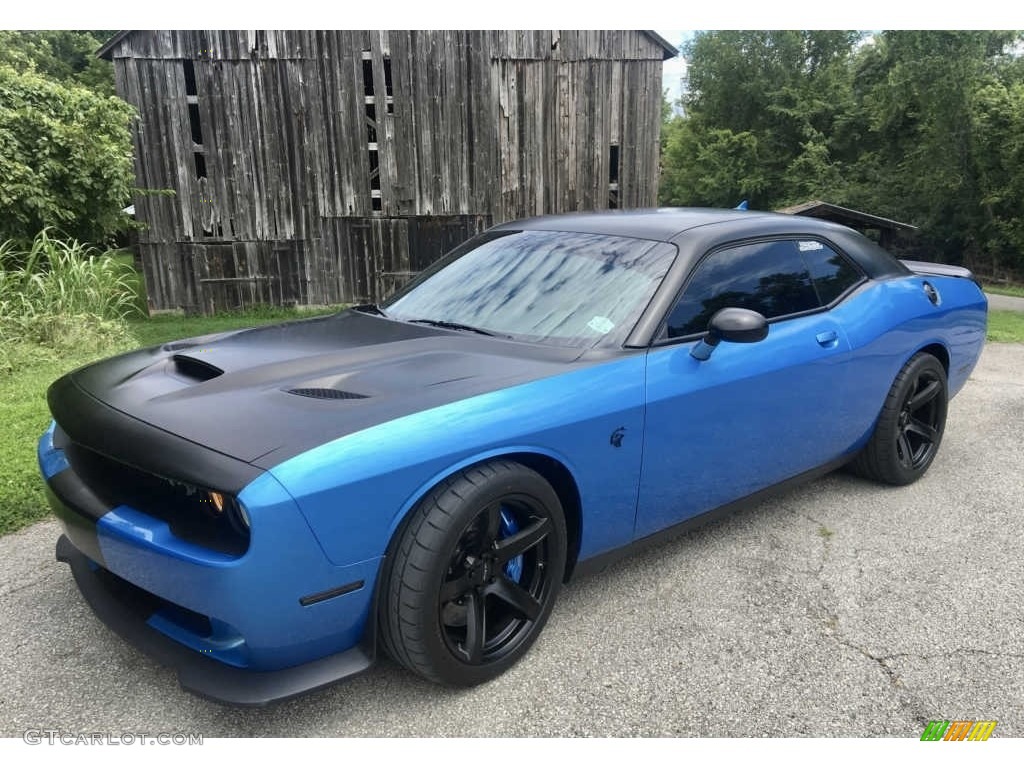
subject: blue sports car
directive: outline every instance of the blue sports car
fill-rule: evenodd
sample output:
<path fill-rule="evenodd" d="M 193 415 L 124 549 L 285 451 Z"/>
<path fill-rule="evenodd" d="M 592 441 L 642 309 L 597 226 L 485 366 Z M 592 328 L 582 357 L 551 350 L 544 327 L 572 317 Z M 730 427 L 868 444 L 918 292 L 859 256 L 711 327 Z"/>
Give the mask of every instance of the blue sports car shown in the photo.
<path fill-rule="evenodd" d="M 970 377 L 985 339 L 988 303 L 969 272 L 959 267 L 899 261 L 853 230 L 820 220 L 753 212 L 682 209 L 559 215 L 499 225 L 457 248 L 383 305 L 362 305 L 330 316 L 185 340 L 125 354 L 73 371 L 53 384 L 47 395 L 54 421 L 39 442 L 38 459 L 52 505 L 64 528 L 56 550 L 101 620 L 176 670 L 183 688 L 219 701 L 257 705 L 316 688 L 367 669 L 381 650 L 421 676 L 449 685 L 473 685 L 497 676 L 525 654 L 546 622 L 563 582 L 657 537 L 675 533 L 778 489 L 843 466 L 886 484 L 909 484 L 925 474 L 942 441 L 948 402 Z"/>

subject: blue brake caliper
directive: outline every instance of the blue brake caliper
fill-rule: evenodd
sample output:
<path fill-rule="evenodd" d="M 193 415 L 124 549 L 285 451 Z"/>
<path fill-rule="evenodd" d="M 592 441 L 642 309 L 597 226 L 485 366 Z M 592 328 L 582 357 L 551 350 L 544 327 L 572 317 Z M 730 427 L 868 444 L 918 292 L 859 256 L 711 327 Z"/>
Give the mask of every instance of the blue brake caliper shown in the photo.
<path fill-rule="evenodd" d="M 502 539 L 519 532 L 519 526 L 512 515 L 502 506 L 501 513 L 501 521 L 500 532 Z M 522 575 L 523 569 L 523 555 L 521 554 L 508 561 L 504 568 L 505 574 L 514 582 L 518 583 Z"/>

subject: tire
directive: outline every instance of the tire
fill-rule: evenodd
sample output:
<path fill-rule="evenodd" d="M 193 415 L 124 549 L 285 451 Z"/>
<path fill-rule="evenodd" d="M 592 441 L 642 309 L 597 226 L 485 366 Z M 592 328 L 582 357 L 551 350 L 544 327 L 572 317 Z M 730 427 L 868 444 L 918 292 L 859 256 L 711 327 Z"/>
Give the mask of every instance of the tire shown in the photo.
<path fill-rule="evenodd" d="M 875 430 L 866 446 L 849 466 L 855 473 L 878 482 L 894 485 L 907 485 L 919 479 L 927 470 L 937 454 L 944 431 L 948 406 L 947 376 L 944 368 L 938 359 L 928 353 L 920 352 L 908 361 L 894 381 L 883 406 Z"/>
<path fill-rule="evenodd" d="M 537 472 L 511 461 L 496 460 L 464 470 L 439 485 L 421 500 L 399 532 L 390 565 L 386 566 L 378 621 L 385 650 L 400 664 L 431 681 L 454 686 L 473 686 L 494 678 L 516 663 L 535 641 L 550 614 L 563 579 L 566 557 L 566 532 L 563 511 L 556 492 Z"/>

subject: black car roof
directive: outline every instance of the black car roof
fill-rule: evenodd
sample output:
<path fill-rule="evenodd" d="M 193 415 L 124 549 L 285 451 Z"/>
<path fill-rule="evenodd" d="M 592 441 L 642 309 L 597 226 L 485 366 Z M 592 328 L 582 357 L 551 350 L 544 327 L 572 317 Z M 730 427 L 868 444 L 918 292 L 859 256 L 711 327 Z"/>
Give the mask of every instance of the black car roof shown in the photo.
<path fill-rule="evenodd" d="M 776 214 L 726 209 L 696 208 L 653 208 L 651 209 L 615 210 L 547 215 L 513 221 L 496 226 L 494 230 L 538 230 L 565 231 L 669 241 L 682 232 L 696 227 L 736 220 L 748 221 L 755 218 L 772 217 L 781 217 L 791 220 L 795 217 Z"/>
<path fill-rule="evenodd" d="M 636 238 L 676 243 L 682 250 L 682 261 L 686 272 L 707 249 L 725 242 L 764 236 L 811 235 L 826 238 L 857 262 L 869 277 L 878 279 L 908 273 L 907 269 L 891 255 L 865 236 L 845 226 L 826 220 L 787 214 L 729 209 L 691 208 L 658 208 L 654 209 L 616 210 L 548 215 L 508 222 L 494 227 L 490 231 L 509 231 L 528 230 L 563 231 Z"/>
<path fill-rule="evenodd" d="M 589 234 L 609 234 L 620 237 L 670 241 L 681 232 L 694 227 L 738 219 L 748 220 L 765 216 L 773 217 L 780 214 L 726 210 L 715 208 L 643 208 L 634 210 L 604 211 L 577 213 L 562 213 L 509 221 L 493 228 L 498 229 L 546 229 L 558 231 L 585 232 Z M 792 215 L 784 218 L 793 219 Z"/>

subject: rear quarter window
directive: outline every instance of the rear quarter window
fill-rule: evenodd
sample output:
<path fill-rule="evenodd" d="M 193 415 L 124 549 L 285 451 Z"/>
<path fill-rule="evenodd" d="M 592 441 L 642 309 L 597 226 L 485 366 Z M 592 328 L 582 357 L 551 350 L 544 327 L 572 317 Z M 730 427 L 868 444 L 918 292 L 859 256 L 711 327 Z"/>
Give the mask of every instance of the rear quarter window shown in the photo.
<path fill-rule="evenodd" d="M 858 284 L 864 279 L 863 274 L 850 260 L 827 245 L 815 240 L 797 241 L 803 259 L 806 263 L 821 306 L 827 306 Z"/>

